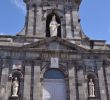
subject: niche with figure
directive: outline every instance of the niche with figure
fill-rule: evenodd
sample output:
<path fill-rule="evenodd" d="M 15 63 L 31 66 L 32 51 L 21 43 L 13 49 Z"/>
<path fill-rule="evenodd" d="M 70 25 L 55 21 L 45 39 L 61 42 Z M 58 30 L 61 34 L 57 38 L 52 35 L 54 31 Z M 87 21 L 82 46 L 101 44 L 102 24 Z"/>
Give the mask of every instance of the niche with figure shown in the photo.
<path fill-rule="evenodd" d="M 46 37 L 51 37 L 50 26 L 50 22 L 51 24 L 52 19 L 56 21 L 57 25 L 57 35 L 55 36 L 60 37 L 61 37 L 61 24 L 60 17 L 55 13 L 54 12 L 50 13 L 48 16 L 47 14 L 46 25 Z"/>
<path fill-rule="evenodd" d="M 22 71 L 17 70 L 13 70 L 9 76 L 9 78 L 11 81 L 11 94 L 10 98 L 19 98 L 20 86 L 20 82 L 23 77 L 22 73 L 20 72 Z"/>
<path fill-rule="evenodd" d="M 13 77 L 12 84 L 12 85 L 11 89 L 12 87 L 11 92 L 12 95 L 10 96 L 14 97 L 18 97 L 19 88 L 20 84 L 18 77 Z"/>
<path fill-rule="evenodd" d="M 87 77 L 87 81 L 88 89 L 88 96 L 89 98 L 93 98 L 97 96 L 97 89 L 98 91 L 97 84 L 97 78 L 95 74 L 91 73 L 89 73 Z"/>

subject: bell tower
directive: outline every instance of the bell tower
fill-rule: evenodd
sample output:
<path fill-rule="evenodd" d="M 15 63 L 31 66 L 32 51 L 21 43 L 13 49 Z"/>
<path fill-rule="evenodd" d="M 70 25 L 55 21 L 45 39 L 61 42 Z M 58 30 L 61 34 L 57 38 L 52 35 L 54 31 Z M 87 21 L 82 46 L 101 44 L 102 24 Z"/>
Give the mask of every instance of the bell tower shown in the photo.
<path fill-rule="evenodd" d="M 17 35 L 21 35 L 35 37 L 50 37 L 50 29 L 49 25 L 52 20 L 52 18 L 55 14 L 57 24 L 60 24 L 58 28 L 57 27 L 57 32 L 58 32 L 56 36 L 63 38 L 70 39 L 81 39 L 81 37 L 85 36 L 81 30 L 79 14 L 79 8 L 81 1 L 82 0 L 24 0 L 25 4 L 26 2 L 27 12 L 25 26 L 22 32 L 17 34 Z"/>

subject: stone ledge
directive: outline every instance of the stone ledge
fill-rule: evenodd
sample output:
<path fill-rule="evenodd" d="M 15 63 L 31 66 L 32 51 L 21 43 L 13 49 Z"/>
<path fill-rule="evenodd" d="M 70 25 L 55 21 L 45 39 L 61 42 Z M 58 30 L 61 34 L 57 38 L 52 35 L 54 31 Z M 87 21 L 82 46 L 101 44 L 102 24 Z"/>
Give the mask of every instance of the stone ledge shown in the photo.
<path fill-rule="evenodd" d="M 98 100 L 98 98 L 96 97 L 88 97 L 88 100 Z"/>
<path fill-rule="evenodd" d="M 10 96 L 9 99 L 10 100 L 19 100 L 19 97 L 14 97 Z"/>

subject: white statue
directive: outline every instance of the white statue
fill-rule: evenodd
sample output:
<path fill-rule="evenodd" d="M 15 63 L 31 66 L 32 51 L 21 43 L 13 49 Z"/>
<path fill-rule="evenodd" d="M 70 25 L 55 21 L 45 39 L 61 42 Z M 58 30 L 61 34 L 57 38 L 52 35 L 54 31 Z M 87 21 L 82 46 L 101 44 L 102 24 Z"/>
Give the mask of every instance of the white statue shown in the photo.
<path fill-rule="evenodd" d="M 92 79 L 90 79 L 89 84 L 89 96 L 91 97 L 95 97 L 95 91 L 94 84 Z"/>
<path fill-rule="evenodd" d="M 17 78 L 16 76 L 15 79 L 12 84 L 12 95 L 13 97 L 17 97 L 18 95 L 19 83 L 18 79 Z"/>
<path fill-rule="evenodd" d="M 49 26 L 50 28 L 50 32 L 51 38 L 53 36 L 57 36 L 57 33 L 58 27 L 61 25 L 57 23 L 55 15 L 52 17 L 52 21 L 51 21 Z"/>

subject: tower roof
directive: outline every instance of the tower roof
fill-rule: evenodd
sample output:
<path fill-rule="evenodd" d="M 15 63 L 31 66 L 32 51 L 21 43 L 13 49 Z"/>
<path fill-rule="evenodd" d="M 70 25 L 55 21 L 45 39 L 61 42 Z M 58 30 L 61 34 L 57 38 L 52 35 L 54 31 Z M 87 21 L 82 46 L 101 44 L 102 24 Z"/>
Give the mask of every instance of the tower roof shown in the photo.
<path fill-rule="evenodd" d="M 25 0 L 23 1 L 27 4 L 33 4 L 40 5 L 44 2 L 45 3 L 50 3 L 55 1 L 57 3 L 64 3 L 66 0 L 50 0 L 52 1 L 48 0 Z M 67 3 L 68 2 L 72 2 L 78 4 L 79 6 L 82 0 L 68 0 L 70 1 L 67 0 Z"/>

